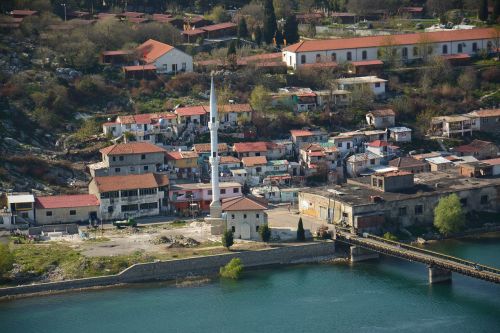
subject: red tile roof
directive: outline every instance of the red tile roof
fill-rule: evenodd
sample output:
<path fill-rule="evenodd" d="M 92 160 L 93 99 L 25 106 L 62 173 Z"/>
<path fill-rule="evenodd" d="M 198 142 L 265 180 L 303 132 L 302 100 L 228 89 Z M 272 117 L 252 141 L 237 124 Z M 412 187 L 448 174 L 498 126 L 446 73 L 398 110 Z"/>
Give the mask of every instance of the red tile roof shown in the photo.
<path fill-rule="evenodd" d="M 198 153 L 193 151 L 174 151 L 172 152 L 167 152 L 166 154 L 166 158 L 169 160 L 176 160 L 198 158 Z"/>
<path fill-rule="evenodd" d="M 240 163 L 240 160 L 238 158 L 231 156 L 221 156 L 220 159 L 220 164 L 233 164 Z"/>
<path fill-rule="evenodd" d="M 241 143 L 236 143 L 232 146 L 234 151 L 239 153 L 254 152 L 267 152 L 267 147 L 266 142 L 239 142 Z"/>
<path fill-rule="evenodd" d="M 154 62 L 155 60 L 174 49 L 174 47 L 170 45 L 151 39 L 148 40 L 136 48 L 141 54 L 143 59 L 148 63 Z"/>
<path fill-rule="evenodd" d="M 201 106 L 197 106 L 181 107 L 176 109 L 175 112 L 178 116 L 184 117 L 187 116 L 204 115 L 209 112 L 209 110 L 208 106 L 199 105 Z"/>
<path fill-rule="evenodd" d="M 95 195 L 91 194 L 80 194 L 76 195 L 66 195 L 44 196 L 35 198 L 35 204 L 37 209 L 46 209 L 69 208 L 84 207 L 95 206 L 99 206 L 99 200 Z"/>
<path fill-rule="evenodd" d="M 182 32 L 181 34 L 186 35 L 192 36 L 195 35 L 201 35 L 205 33 L 205 31 L 201 29 L 192 29 L 183 31 Z"/>
<path fill-rule="evenodd" d="M 132 175 L 116 176 L 96 177 L 92 180 L 95 182 L 100 193 L 105 192 L 136 189 L 143 188 L 155 188 L 168 185 L 169 181 L 168 177 L 164 175 L 149 173 L 144 174 L 134 174 Z"/>
<path fill-rule="evenodd" d="M 383 61 L 379 60 L 366 60 L 362 61 L 352 61 L 351 64 L 357 67 L 366 66 L 383 65 Z"/>
<path fill-rule="evenodd" d="M 290 130 L 291 135 L 294 137 L 300 137 L 313 136 L 314 134 L 314 133 L 308 130 Z"/>
<path fill-rule="evenodd" d="M 194 144 L 193 146 L 193 150 L 198 153 L 210 153 L 211 151 L 211 144 L 209 143 L 203 143 L 201 144 Z M 219 143 L 218 146 L 218 152 L 226 152 L 229 150 L 227 144 L 225 143 Z"/>
<path fill-rule="evenodd" d="M 469 153 L 481 151 L 491 145 L 495 145 L 491 142 L 474 139 L 470 144 L 455 147 L 455 151 L 461 152 L 464 153 Z"/>
<path fill-rule="evenodd" d="M 267 204 L 259 200 L 246 197 L 236 197 L 222 200 L 222 211 L 260 211 L 268 209 Z"/>
<path fill-rule="evenodd" d="M 243 157 L 241 161 L 244 166 L 246 167 L 250 167 L 259 165 L 263 165 L 267 164 L 267 158 L 264 156 L 254 156 L 252 157 Z"/>
<path fill-rule="evenodd" d="M 26 10 L 12 10 L 11 13 L 11 15 L 16 16 L 30 16 L 34 15 L 38 13 L 38 11 Z"/>
<path fill-rule="evenodd" d="M 129 143 L 117 144 L 101 149 L 100 152 L 104 155 L 130 155 L 134 154 L 157 153 L 165 153 L 166 150 L 155 145 L 147 142 L 131 142 Z"/>
<path fill-rule="evenodd" d="M 470 113 L 473 115 L 479 117 L 496 117 L 500 116 L 500 109 L 484 109 L 480 110 L 476 110 Z"/>
<path fill-rule="evenodd" d="M 115 123 L 128 124 L 151 124 L 155 123 L 160 119 L 175 119 L 176 115 L 171 112 L 165 112 L 161 113 L 152 113 L 132 115 L 119 116 Z"/>
<path fill-rule="evenodd" d="M 320 51 L 342 49 L 377 47 L 387 44 L 388 40 L 388 36 L 370 36 L 368 37 L 361 37 L 321 40 L 316 40 L 302 41 L 284 48 L 284 51 L 297 52 L 303 52 Z M 473 40 L 489 38 L 494 35 L 494 29 L 490 28 L 445 31 L 422 33 L 392 35 L 389 37 L 392 44 L 397 45 L 419 44 L 424 38 L 434 42 L 442 42 L 468 40 Z"/>
<path fill-rule="evenodd" d="M 211 25 L 206 26 L 199 28 L 201 29 L 208 32 L 212 32 L 214 31 L 237 27 L 238 26 L 234 23 L 230 22 L 224 22 L 226 23 L 222 23 Z"/>
<path fill-rule="evenodd" d="M 482 160 L 479 162 L 486 163 L 492 165 L 500 165 L 500 158 L 493 158 L 495 159 Z"/>
<path fill-rule="evenodd" d="M 378 140 L 374 140 L 376 141 L 373 141 L 369 143 L 368 142 L 368 146 L 373 147 L 377 147 L 390 146 L 390 144 L 386 141 Z"/>

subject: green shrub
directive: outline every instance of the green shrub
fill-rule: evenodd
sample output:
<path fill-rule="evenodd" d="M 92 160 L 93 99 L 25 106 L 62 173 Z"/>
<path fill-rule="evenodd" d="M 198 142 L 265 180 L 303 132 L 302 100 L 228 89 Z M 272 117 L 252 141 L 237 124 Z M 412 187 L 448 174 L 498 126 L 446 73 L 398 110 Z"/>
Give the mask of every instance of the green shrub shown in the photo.
<path fill-rule="evenodd" d="M 262 241 L 267 242 L 268 242 L 271 236 L 271 230 L 268 225 L 269 224 L 265 224 L 259 227 L 259 234 L 261 238 Z"/>
<path fill-rule="evenodd" d="M 233 232 L 230 230 L 225 230 L 222 236 L 222 240 L 221 240 L 224 247 L 226 247 L 228 250 L 234 243 Z"/>
<path fill-rule="evenodd" d="M 303 227 L 303 225 L 302 218 L 299 218 L 299 220 L 297 230 L 297 241 L 305 241 L 305 231 Z"/>
<path fill-rule="evenodd" d="M 7 272 L 11 270 L 14 262 L 14 257 L 7 244 L 0 244 L 0 278 Z"/>
<path fill-rule="evenodd" d="M 234 258 L 225 266 L 220 268 L 220 276 L 224 278 L 235 279 L 239 279 L 243 271 L 243 265 L 240 258 Z"/>
<path fill-rule="evenodd" d="M 383 238 L 387 240 L 394 241 L 398 241 L 398 237 L 395 235 L 389 232 L 385 232 L 387 233 L 384 233 Z"/>

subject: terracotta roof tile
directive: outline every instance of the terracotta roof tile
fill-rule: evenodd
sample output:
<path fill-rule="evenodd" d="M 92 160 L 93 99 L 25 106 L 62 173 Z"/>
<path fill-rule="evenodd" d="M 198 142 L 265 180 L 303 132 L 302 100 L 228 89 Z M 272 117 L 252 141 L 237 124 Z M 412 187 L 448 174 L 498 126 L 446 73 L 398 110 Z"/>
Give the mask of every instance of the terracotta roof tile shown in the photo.
<path fill-rule="evenodd" d="M 193 150 L 198 153 L 204 153 L 211 152 L 211 144 L 209 143 L 202 143 L 200 144 L 194 144 L 193 146 Z M 229 149 L 226 143 L 219 143 L 218 146 L 218 151 L 221 152 L 227 152 Z"/>
<path fill-rule="evenodd" d="M 167 152 L 166 154 L 166 158 L 169 160 L 175 160 L 188 159 L 197 158 L 199 157 L 197 152 L 191 151 L 173 151 L 171 152 Z"/>
<path fill-rule="evenodd" d="M 294 137 L 298 137 L 313 136 L 314 134 L 314 133 L 308 130 L 290 130 L 291 135 Z"/>
<path fill-rule="evenodd" d="M 36 208 L 41 209 L 46 209 L 69 208 L 80 207 L 99 206 L 99 200 L 95 195 L 91 194 L 80 194 L 76 195 L 64 195 L 46 196 L 36 197 L 35 202 Z"/>
<path fill-rule="evenodd" d="M 134 154 L 157 153 L 165 153 L 166 150 L 153 144 L 146 142 L 131 142 L 129 143 L 117 144 L 101 149 L 100 152 L 104 155 L 130 155 Z"/>
<path fill-rule="evenodd" d="M 500 109 L 485 109 L 481 110 L 476 110 L 470 113 L 472 115 L 479 117 L 491 117 L 500 116 Z"/>
<path fill-rule="evenodd" d="M 235 143 L 233 147 L 234 151 L 239 153 L 254 152 L 267 152 L 267 147 L 266 142 L 241 142 L 239 143 Z"/>
<path fill-rule="evenodd" d="M 155 188 L 168 185 L 169 181 L 168 177 L 164 175 L 149 173 L 144 174 L 135 174 L 131 175 L 117 176 L 95 177 L 93 181 L 95 182 L 100 193 L 105 192 L 136 189 L 143 188 Z"/>
<path fill-rule="evenodd" d="M 231 156 L 221 156 L 220 159 L 220 164 L 233 164 L 240 163 L 240 160 L 238 158 Z"/>
<path fill-rule="evenodd" d="M 242 164 L 246 167 L 250 167 L 259 165 L 263 165 L 267 164 L 267 158 L 264 156 L 255 156 L 251 157 L 243 157 L 241 161 L 242 161 Z"/>
<path fill-rule="evenodd" d="M 230 22 L 226 22 L 222 23 L 211 25 L 206 26 L 199 28 L 205 31 L 210 32 L 225 29 L 231 28 L 235 28 L 238 26 L 234 23 Z"/>
<path fill-rule="evenodd" d="M 373 141 L 369 143 L 368 142 L 368 146 L 373 147 L 377 147 L 390 146 L 390 144 L 386 141 L 378 140 L 374 140 L 376 141 Z"/>
<path fill-rule="evenodd" d="M 209 107 L 207 106 L 199 105 L 201 106 L 197 106 L 181 107 L 176 109 L 175 112 L 178 115 L 182 117 L 186 116 L 203 115 L 204 115 L 209 112 Z"/>
<path fill-rule="evenodd" d="M 246 197 L 237 197 L 233 198 L 225 199 L 222 202 L 222 211 L 259 211 L 268 209 L 267 204 L 259 200 Z"/>
<path fill-rule="evenodd" d="M 464 153 L 476 152 L 484 149 L 491 145 L 495 145 L 491 142 L 479 140 L 475 139 L 477 140 L 474 140 L 470 143 L 466 145 L 455 147 L 455 151 L 461 152 Z"/>
<path fill-rule="evenodd" d="M 136 48 L 141 54 L 144 60 L 149 63 L 153 62 L 160 57 L 174 49 L 174 47 L 170 45 L 151 39 L 148 40 Z"/>

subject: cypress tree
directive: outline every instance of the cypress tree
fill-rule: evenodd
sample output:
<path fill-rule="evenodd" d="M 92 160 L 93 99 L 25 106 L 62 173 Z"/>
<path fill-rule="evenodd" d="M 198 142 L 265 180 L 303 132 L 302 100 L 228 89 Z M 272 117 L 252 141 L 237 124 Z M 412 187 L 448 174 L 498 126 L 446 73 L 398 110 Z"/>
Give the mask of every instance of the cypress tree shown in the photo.
<path fill-rule="evenodd" d="M 265 0 L 264 7 L 264 20 L 263 37 L 264 41 L 268 44 L 272 43 L 275 33 L 277 29 L 277 25 L 276 18 L 274 10 L 273 1 L 271 0 Z"/>
<path fill-rule="evenodd" d="M 230 230 L 225 230 L 222 236 L 221 242 L 222 240 L 222 245 L 228 249 L 234 244 L 234 240 L 232 231 Z"/>
<path fill-rule="evenodd" d="M 260 46 L 262 42 L 262 31 L 260 26 L 257 26 L 254 33 L 254 40 L 257 45 Z"/>
<path fill-rule="evenodd" d="M 246 21 L 244 17 L 243 17 L 239 20 L 238 25 L 238 38 L 244 38 L 248 37 L 248 30 Z"/>
<path fill-rule="evenodd" d="M 236 44 L 234 40 L 230 42 L 230 44 L 227 51 L 227 56 L 228 56 L 236 54 Z"/>
<path fill-rule="evenodd" d="M 494 1 L 493 14 L 493 19 L 496 20 L 500 17 L 500 0 L 496 0 Z"/>
<path fill-rule="evenodd" d="M 283 44 L 283 35 L 281 31 L 281 30 L 277 29 L 274 37 L 277 48 L 278 47 Z"/>
<path fill-rule="evenodd" d="M 302 218 L 299 218 L 299 220 L 297 230 L 297 241 L 305 241 L 305 232 L 303 226 Z"/>
<path fill-rule="evenodd" d="M 284 30 L 283 35 L 284 35 L 284 39 L 286 39 L 287 45 L 289 45 L 298 42 L 300 37 L 299 38 L 298 27 L 298 23 L 295 15 L 292 15 L 287 18 L 284 26 Z"/>
<path fill-rule="evenodd" d="M 488 18 L 488 1 L 486 0 L 481 0 L 481 1 L 478 13 L 478 18 L 482 21 L 486 21 Z"/>
<path fill-rule="evenodd" d="M 259 227 L 259 234 L 263 242 L 268 242 L 271 236 L 271 230 L 268 225 L 269 224 L 265 224 Z"/>

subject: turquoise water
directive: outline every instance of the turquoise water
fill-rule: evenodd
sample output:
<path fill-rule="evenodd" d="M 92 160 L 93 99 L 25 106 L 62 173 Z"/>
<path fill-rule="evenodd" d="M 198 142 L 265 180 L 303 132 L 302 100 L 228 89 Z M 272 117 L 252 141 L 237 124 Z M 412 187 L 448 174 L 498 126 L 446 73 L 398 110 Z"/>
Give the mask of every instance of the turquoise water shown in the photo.
<path fill-rule="evenodd" d="M 0 303 L 0 332 L 221 332 L 462 332 L 500 332 L 500 286 L 453 274 L 453 284 L 428 285 L 426 266 L 390 258 L 384 258 L 378 261 L 347 265 L 305 265 L 247 272 L 241 281 L 217 281 L 197 287 L 177 287 L 167 284 L 151 284 L 128 288 L 119 288 L 24 299 Z M 432 245 L 433 249 L 475 260 L 500 268 L 500 239 L 453 241 Z"/>

